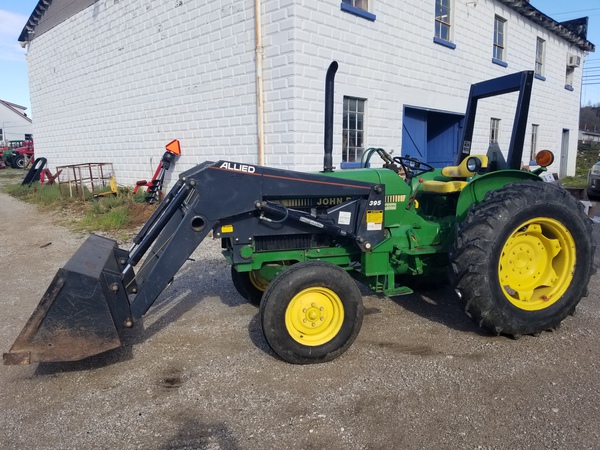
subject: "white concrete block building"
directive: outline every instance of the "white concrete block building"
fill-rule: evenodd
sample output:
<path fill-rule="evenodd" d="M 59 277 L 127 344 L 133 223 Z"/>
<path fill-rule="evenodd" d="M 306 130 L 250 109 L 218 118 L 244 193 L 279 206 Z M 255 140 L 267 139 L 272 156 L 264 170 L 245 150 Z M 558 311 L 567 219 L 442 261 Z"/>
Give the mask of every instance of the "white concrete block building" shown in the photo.
<path fill-rule="evenodd" d="M 27 46 L 32 109 L 35 114 L 36 154 L 47 157 L 50 166 L 96 162 L 113 163 L 119 183 L 130 184 L 151 174 L 169 140 L 180 139 L 183 151 L 174 168 L 175 174 L 206 160 L 224 159 L 301 170 L 320 170 L 323 158 L 324 77 L 331 60 L 340 63 L 336 79 L 334 133 L 334 166 L 359 159 L 363 149 L 375 146 L 418 157 L 436 165 L 451 163 L 458 150 L 458 139 L 471 83 L 525 70 L 536 70 L 523 160 L 526 164 L 537 150 L 548 148 L 558 157 L 551 169 L 562 175 L 574 174 L 583 59 L 595 46 L 587 40 L 587 18 L 560 24 L 522 0 L 479 0 L 467 2 L 455 0 L 226 0 L 214 1 L 190 0 L 40 0 L 18 40 Z M 510 139 L 516 94 L 480 102 L 472 152 L 486 153 L 491 143 L 506 151 Z"/>
<path fill-rule="evenodd" d="M 26 107 L 0 99 L 0 146 L 6 145 L 9 141 L 18 140 L 30 140 L 33 136 L 33 130 L 32 121 L 26 114 Z"/>

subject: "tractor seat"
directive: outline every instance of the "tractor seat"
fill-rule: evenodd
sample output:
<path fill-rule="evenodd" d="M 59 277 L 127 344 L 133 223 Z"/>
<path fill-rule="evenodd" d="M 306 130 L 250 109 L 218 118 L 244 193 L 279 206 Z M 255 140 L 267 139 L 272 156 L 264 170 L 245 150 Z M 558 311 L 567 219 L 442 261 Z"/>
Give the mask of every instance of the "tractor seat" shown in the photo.
<path fill-rule="evenodd" d="M 462 180 L 428 180 L 423 183 L 421 188 L 423 192 L 446 194 L 460 192 L 469 182 Z M 478 158 L 481 163 L 481 168 L 487 167 L 488 163 L 488 157 L 484 155 L 475 155 L 465 159 L 457 166 L 448 166 L 443 168 L 441 172 L 442 175 L 447 178 L 466 178 L 474 176 L 477 171 L 470 171 L 467 167 L 467 163 L 470 158 Z"/>

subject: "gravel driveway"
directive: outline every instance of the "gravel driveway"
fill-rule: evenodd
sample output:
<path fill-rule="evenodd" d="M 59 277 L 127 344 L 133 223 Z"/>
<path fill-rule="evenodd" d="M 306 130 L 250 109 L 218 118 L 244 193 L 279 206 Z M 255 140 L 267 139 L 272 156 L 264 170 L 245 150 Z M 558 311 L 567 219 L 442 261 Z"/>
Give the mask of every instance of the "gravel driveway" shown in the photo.
<path fill-rule="evenodd" d="M 0 367 L 0 448 L 5 449 L 417 449 L 596 449 L 600 447 L 600 335 L 599 274 L 593 275 L 589 296 L 582 301 L 575 316 L 569 317 L 558 331 L 516 340 L 482 334 L 458 308 L 454 295 L 445 288 L 392 299 L 365 293 L 366 314 L 361 334 L 347 353 L 331 363 L 299 367 L 279 360 L 269 349 L 261 332 L 256 308 L 246 303 L 234 290 L 227 265 L 220 255 L 218 242 L 207 239 L 140 323 L 126 335 L 125 347 L 81 362 Z M 0 193 L 0 214 L 4 231 L 0 246 L 4 280 L 0 303 L 0 348 L 7 352 L 56 272 L 86 238 L 55 225 L 51 214 L 37 212 L 35 208 Z M 594 231 L 600 243 L 599 224 Z"/>

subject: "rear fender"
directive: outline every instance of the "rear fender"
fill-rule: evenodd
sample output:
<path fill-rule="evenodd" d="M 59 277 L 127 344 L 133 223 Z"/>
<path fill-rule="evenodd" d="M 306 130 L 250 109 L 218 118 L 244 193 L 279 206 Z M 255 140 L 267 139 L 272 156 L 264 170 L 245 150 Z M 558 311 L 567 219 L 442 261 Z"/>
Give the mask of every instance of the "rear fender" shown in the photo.
<path fill-rule="evenodd" d="M 492 190 L 500 189 L 509 183 L 530 180 L 544 182 L 540 177 L 532 173 L 519 170 L 502 170 L 488 173 L 475 178 L 466 186 L 462 190 L 458 200 L 456 213 L 457 221 L 462 222 L 466 216 L 470 206 L 481 202 L 487 193 Z"/>

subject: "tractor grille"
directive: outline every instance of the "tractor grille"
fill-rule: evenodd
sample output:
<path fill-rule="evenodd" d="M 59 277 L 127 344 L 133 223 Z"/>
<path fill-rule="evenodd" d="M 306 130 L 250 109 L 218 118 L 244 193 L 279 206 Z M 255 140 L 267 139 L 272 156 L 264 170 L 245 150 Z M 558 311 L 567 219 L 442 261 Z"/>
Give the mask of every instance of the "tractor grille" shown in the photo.
<path fill-rule="evenodd" d="M 268 236 L 259 236 L 255 237 L 255 251 L 259 252 L 288 250 L 300 250 L 312 248 L 329 247 L 330 243 L 329 237 L 325 235 L 307 234 L 300 235 Z"/>

